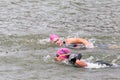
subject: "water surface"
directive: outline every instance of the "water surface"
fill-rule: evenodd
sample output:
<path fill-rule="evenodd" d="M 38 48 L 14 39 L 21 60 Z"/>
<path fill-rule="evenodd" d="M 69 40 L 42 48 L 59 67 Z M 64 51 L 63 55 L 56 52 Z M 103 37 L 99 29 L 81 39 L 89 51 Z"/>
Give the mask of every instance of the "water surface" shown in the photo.
<path fill-rule="evenodd" d="M 120 73 L 120 67 L 104 68 L 94 69 L 88 68 L 86 69 L 82 68 L 78 68 L 68 65 L 54 62 L 54 57 L 56 52 L 60 47 L 54 45 L 49 42 L 49 35 L 54 33 L 59 35 L 62 38 L 77 36 L 84 38 L 90 41 L 96 45 L 102 46 L 102 47 L 92 49 L 82 50 L 71 50 L 71 52 L 76 53 L 83 53 L 83 58 L 89 61 L 93 62 L 96 60 L 102 60 L 117 64 L 118 66 L 120 63 L 120 48 L 110 49 L 103 46 L 109 45 L 116 45 L 120 46 L 120 30 L 119 26 L 120 18 L 120 0 L 13 0 L 0 0 L 0 79 L 3 80 L 64 80 L 62 79 L 69 80 L 120 80 L 119 71 Z"/>

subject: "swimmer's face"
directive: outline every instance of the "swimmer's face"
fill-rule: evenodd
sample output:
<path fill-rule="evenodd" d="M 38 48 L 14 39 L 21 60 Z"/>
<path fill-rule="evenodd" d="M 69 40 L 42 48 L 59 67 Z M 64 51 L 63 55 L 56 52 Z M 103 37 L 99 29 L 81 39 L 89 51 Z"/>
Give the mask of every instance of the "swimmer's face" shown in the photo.
<path fill-rule="evenodd" d="M 56 39 L 56 40 L 52 42 L 57 45 L 62 46 L 62 41 L 60 39 Z"/>

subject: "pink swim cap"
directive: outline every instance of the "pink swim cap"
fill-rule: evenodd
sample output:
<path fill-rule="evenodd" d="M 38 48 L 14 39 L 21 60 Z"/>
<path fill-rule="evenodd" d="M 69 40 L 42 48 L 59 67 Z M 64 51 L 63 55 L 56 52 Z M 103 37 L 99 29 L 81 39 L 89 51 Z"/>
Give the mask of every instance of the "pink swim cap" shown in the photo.
<path fill-rule="evenodd" d="M 50 37 L 50 41 L 56 41 L 54 40 L 60 38 L 55 34 L 51 34 Z"/>
<path fill-rule="evenodd" d="M 70 51 L 68 48 L 62 48 L 58 50 L 57 53 L 59 55 L 63 54 L 67 54 L 71 52 Z"/>

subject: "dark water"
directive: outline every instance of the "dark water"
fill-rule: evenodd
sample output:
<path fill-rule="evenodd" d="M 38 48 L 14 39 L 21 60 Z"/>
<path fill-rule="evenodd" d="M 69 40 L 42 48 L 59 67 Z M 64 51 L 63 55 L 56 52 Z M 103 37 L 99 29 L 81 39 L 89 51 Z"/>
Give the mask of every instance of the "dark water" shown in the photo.
<path fill-rule="evenodd" d="M 54 45 L 49 42 L 49 35 L 53 33 L 58 34 L 60 37 L 65 38 L 71 36 L 78 36 L 86 39 L 90 41 L 96 45 L 102 46 L 103 47 L 93 49 L 81 50 L 70 50 L 74 53 L 79 53 L 79 52 L 83 53 L 83 58 L 89 61 L 102 60 L 110 62 L 119 65 L 120 63 L 120 48 L 109 49 L 103 46 L 110 45 L 116 45 L 120 46 L 120 19 L 120 0 L 0 0 L 0 80 L 61 80 L 65 79 L 66 80 L 120 80 L 120 67 L 104 68 L 99 68 L 95 69 L 91 68 L 83 69 L 85 68 L 78 68 L 64 64 L 56 63 L 53 58 L 56 52 L 59 47 Z"/>

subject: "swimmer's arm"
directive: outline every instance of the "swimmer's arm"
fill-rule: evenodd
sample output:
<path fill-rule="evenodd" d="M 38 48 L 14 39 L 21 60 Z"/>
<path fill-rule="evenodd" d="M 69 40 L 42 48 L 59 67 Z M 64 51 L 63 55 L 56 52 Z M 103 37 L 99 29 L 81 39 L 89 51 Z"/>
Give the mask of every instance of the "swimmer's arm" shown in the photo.
<path fill-rule="evenodd" d="M 92 43 L 91 43 L 85 39 L 81 38 L 68 38 L 67 40 L 66 38 L 66 43 L 71 44 L 73 43 L 78 44 L 82 44 L 86 46 L 88 48 L 93 48 L 94 47 Z"/>

